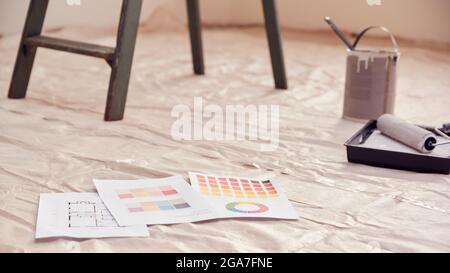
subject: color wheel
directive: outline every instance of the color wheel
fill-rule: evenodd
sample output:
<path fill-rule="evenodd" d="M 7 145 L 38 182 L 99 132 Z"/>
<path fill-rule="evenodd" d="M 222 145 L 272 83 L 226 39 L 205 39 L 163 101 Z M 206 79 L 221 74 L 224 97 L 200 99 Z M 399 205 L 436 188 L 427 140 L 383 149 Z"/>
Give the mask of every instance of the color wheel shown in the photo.
<path fill-rule="evenodd" d="M 233 212 L 242 213 L 263 213 L 268 211 L 269 209 L 268 207 L 262 204 L 254 202 L 233 202 L 226 205 L 227 209 Z M 245 208 L 239 208 L 239 206 L 243 206 Z M 250 207 L 253 209 L 248 209 Z"/>

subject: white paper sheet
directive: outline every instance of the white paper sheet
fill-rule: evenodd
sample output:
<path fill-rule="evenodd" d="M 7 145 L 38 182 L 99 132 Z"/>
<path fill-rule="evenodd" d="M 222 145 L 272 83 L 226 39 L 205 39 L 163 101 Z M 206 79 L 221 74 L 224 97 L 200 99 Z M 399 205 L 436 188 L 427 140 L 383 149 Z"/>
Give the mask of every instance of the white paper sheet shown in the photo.
<path fill-rule="evenodd" d="M 429 156 L 449 158 L 450 156 L 450 145 L 446 145 L 438 146 L 432 151 L 428 154 L 421 153 L 412 148 L 397 141 L 383 134 L 378 130 L 374 130 L 373 132 L 364 143 L 359 146 L 363 147 L 384 150 L 394 151 L 413 154 L 416 154 L 424 156 Z M 443 143 L 449 140 L 440 136 L 436 136 L 438 143 Z"/>
<path fill-rule="evenodd" d="M 199 193 L 210 203 L 219 214 L 221 218 L 269 218 L 288 219 L 297 220 L 298 216 L 279 185 L 275 180 L 264 180 L 247 178 L 231 177 L 212 175 L 208 175 L 190 172 L 189 175 L 192 186 Z"/>
<path fill-rule="evenodd" d="M 121 237 L 144 237 L 149 236 L 148 228 L 144 225 L 120 227 L 96 193 L 55 193 L 53 194 L 41 194 L 40 197 L 37 223 L 36 228 L 36 239 L 55 237 L 94 238 Z"/>
<path fill-rule="evenodd" d="M 213 209 L 198 193 L 194 191 L 184 179 L 180 175 L 161 179 L 133 180 L 94 180 L 95 185 L 102 199 L 120 225 L 149 224 L 172 224 L 192 222 L 207 220 L 217 218 L 217 214 L 213 210 Z"/>

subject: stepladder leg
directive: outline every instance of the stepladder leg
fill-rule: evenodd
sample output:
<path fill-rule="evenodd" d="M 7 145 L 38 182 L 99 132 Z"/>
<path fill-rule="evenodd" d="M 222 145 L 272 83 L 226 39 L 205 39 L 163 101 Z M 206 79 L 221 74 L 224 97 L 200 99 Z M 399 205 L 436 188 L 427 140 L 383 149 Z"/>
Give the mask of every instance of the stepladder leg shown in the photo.
<path fill-rule="evenodd" d="M 24 42 L 27 38 L 41 34 L 44 22 L 49 0 L 31 0 L 28 11 L 20 43 L 15 65 L 9 90 L 8 97 L 12 99 L 18 99 L 25 98 L 37 50 L 37 48 L 32 46 L 26 46 Z"/>
<path fill-rule="evenodd" d="M 274 77 L 275 85 L 276 89 L 288 89 L 287 77 L 286 74 L 282 42 L 279 24 L 277 13 L 275 0 L 262 0 L 265 22 L 266 29 L 269 45 L 271 58 Z"/>
<path fill-rule="evenodd" d="M 133 61 L 135 47 L 137 36 L 142 5 L 142 0 L 123 0 L 121 15 L 118 31 L 115 58 L 110 64 L 112 69 L 108 94 L 105 115 L 105 121 L 114 121 L 123 120 L 125 109 Z"/>
<path fill-rule="evenodd" d="M 200 13 L 199 0 L 186 0 L 187 7 L 188 21 L 190 35 L 192 55 L 193 62 L 194 74 L 201 75 L 205 74 L 204 58 L 201 24 Z"/>

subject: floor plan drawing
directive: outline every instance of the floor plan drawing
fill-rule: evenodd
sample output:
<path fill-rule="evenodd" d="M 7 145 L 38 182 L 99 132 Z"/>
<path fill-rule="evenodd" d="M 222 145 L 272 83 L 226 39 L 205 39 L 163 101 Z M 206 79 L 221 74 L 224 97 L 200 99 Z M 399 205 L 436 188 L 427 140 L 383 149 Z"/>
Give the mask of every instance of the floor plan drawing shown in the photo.
<path fill-rule="evenodd" d="M 106 207 L 100 198 L 97 193 L 49 193 L 40 195 L 35 239 L 58 237 L 87 238 L 131 237 L 148 237 L 149 233 L 146 225 L 142 225 L 120 226 Z"/>
<path fill-rule="evenodd" d="M 68 210 L 68 219 L 69 217 L 68 226 L 69 228 L 86 227 L 118 227 L 118 224 L 103 203 L 100 204 L 95 202 L 85 201 L 78 201 L 74 202 L 67 202 Z"/>

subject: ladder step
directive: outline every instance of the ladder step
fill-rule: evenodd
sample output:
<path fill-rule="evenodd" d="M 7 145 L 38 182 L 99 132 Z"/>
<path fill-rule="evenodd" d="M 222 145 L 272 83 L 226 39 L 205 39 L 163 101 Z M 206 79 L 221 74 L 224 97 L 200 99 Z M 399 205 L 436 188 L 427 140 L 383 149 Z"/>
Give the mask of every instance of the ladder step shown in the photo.
<path fill-rule="evenodd" d="M 33 36 L 25 39 L 25 45 L 30 46 L 40 47 L 62 51 L 94 57 L 101 58 L 107 60 L 112 60 L 114 56 L 115 52 L 115 48 L 111 47 L 103 46 L 81 42 L 73 41 L 62 39 L 45 36 Z"/>

